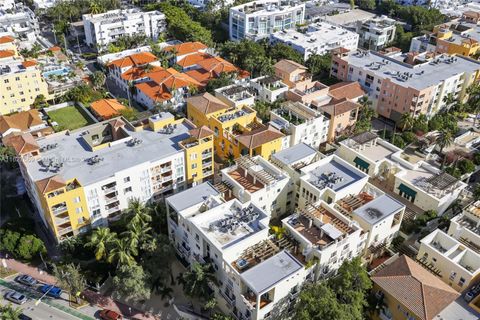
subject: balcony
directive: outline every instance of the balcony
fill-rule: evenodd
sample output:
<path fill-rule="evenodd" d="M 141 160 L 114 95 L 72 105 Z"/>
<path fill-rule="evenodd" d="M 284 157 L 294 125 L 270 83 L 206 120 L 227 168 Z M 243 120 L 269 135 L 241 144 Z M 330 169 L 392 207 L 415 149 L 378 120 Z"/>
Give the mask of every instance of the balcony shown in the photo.
<path fill-rule="evenodd" d="M 235 306 L 235 302 L 236 300 L 235 296 L 231 293 L 229 293 L 233 296 L 231 298 L 225 291 L 221 290 L 220 289 L 221 294 L 229 305 L 234 306 Z"/>
<path fill-rule="evenodd" d="M 212 156 L 212 152 L 207 152 L 209 153 L 202 153 L 202 160 L 209 158 L 213 157 Z"/>
<path fill-rule="evenodd" d="M 55 219 L 54 219 L 57 226 L 62 224 L 70 222 L 70 217 L 68 216 L 60 218 L 59 217 L 55 217 Z"/>
<path fill-rule="evenodd" d="M 106 203 L 109 204 L 119 200 L 117 195 L 116 195 L 112 197 L 105 197 Z"/>
<path fill-rule="evenodd" d="M 114 185 L 114 186 L 102 188 L 102 190 L 103 190 L 105 194 L 107 194 L 111 192 L 116 191 L 116 185 Z"/>
<path fill-rule="evenodd" d="M 73 229 L 70 225 L 69 227 L 61 229 L 60 228 L 58 232 L 59 234 L 60 235 L 64 235 L 68 233 L 73 231 Z"/>
<path fill-rule="evenodd" d="M 68 210 L 67 206 L 61 206 L 57 207 L 52 207 L 52 212 L 55 216 L 56 215 L 69 211 Z"/>
<path fill-rule="evenodd" d="M 380 319 L 385 320 L 391 320 L 394 318 L 390 315 L 386 314 L 384 309 L 381 309 L 379 313 L 379 315 Z"/>

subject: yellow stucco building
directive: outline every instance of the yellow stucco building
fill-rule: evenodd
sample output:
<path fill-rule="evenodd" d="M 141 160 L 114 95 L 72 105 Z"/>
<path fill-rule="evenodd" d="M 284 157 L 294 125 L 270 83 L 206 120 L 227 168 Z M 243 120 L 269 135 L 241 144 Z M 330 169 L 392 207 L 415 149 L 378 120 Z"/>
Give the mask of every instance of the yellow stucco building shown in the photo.
<path fill-rule="evenodd" d="M 256 111 L 247 106 L 241 106 L 233 107 L 229 106 L 219 99 L 209 93 L 205 93 L 187 99 L 187 111 L 188 119 L 198 126 L 205 126 L 213 131 L 215 150 L 215 154 L 224 160 L 228 159 L 232 160 L 243 155 L 248 155 L 252 156 L 259 155 L 267 159 L 274 153 L 282 149 L 284 136 L 281 132 L 271 127 L 263 125 L 257 118 Z"/>

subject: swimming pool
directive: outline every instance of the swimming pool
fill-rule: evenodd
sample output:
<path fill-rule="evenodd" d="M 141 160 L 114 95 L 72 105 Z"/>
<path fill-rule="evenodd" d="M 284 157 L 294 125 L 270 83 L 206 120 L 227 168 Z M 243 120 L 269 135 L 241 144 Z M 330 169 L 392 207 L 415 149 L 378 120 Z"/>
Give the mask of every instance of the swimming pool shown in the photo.
<path fill-rule="evenodd" d="M 53 75 L 58 75 L 63 76 L 68 74 L 71 70 L 71 69 L 67 67 L 63 67 L 65 68 L 57 69 L 49 71 L 43 73 L 43 77 L 47 78 Z"/>

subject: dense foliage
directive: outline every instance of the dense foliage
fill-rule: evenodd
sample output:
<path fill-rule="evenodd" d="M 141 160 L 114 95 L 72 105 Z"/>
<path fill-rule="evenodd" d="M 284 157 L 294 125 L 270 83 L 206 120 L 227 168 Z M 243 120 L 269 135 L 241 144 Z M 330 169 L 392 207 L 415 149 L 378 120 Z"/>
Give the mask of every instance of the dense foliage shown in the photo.
<path fill-rule="evenodd" d="M 46 254 L 46 248 L 42 240 L 35 235 L 34 228 L 34 223 L 32 220 L 25 218 L 16 218 L 18 219 L 13 219 L 4 224 L 0 230 L 0 251 L 8 252 L 16 258 L 21 260 L 30 261 L 39 257 L 40 254 Z"/>

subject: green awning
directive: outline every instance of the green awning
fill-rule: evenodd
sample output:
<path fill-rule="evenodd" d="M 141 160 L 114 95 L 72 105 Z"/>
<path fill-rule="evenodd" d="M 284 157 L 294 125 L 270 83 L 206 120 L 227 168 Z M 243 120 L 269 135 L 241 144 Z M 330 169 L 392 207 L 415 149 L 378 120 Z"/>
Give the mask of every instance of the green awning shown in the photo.
<path fill-rule="evenodd" d="M 366 170 L 368 170 L 370 164 L 364 160 L 358 157 L 356 157 L 353 162 L 358 166 Z"/>
<path fill-rule="evenodd" d="M 417 192 L 414 190 L 413 190 L 407 186 L 403 184 L 400 184 L 398 188 L 400 191 L 409 196 L 413 198 L 414 197 L 416 196 Z"/>

